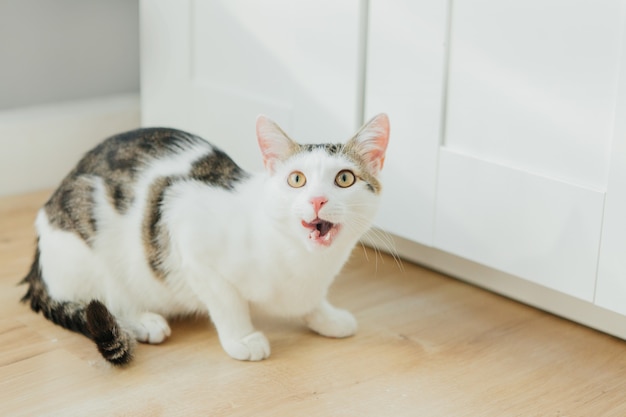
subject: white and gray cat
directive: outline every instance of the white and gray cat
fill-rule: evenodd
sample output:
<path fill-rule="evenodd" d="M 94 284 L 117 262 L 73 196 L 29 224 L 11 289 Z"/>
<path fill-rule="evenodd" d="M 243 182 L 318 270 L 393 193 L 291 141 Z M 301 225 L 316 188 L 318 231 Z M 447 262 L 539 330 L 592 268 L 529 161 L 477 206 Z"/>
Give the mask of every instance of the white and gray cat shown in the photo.
<path fill-rule="evenodd" d="M 130 362 L 135 341 L 161 344 L 171 333 L 166 317 L 209 312 L 224 350 L 235 360 L 261 360 L 270 356 L 270 346 L 264 334 L 253 327 L 249 310 L 252 305 L 278 315 L 303 318 L 308 327 L 321 335 L 340 338 L 354 335 L 358 325 L 352 314 L 329 304 L 326 293 L 359 239 L 369 229 L 377 207 L 381 186 L 377 177 L 383 166 L 389 135 L 388 116 L 381 114 L 369 121 L 348 142 L 337 144 L 300 145 L 288 137 L 278 125 L 262 115 L 256 120 L 257 137 L 266 169 L 257 175 L 245 172 L 223 152 L 197 136 L 175 129 L 145 128 L 113 136 L 86 154 L 39 211 L 36 221 L 38 244 L 32 267 L 22 282 L 29 285 L 23 300 L 54 323 L 92 338 L 105 359 L 118 366 Z"/>

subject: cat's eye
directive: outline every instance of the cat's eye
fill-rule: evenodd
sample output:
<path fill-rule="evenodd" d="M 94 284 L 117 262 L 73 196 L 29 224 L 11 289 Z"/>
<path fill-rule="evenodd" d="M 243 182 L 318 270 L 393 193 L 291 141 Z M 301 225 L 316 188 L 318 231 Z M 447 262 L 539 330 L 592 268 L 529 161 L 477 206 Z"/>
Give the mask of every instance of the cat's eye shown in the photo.
<path fill-rule="evenodd" d="M 335 179 L 335 184 L 340 187 L 342 188 L 346 188 L 352 186 L 356 181 L 356 177 L 355 175 L 352 171 L 348 170 L 341 170 L 337 175 Z"/>
<path fill-rule="evenodd" d="M 299 188 L 305 185 L 306 181 L 306 177 L 305 176 L 302 172 L 298 171 L 294 171 L 288 176 L 287 181 L 290 186 L 294 188 Z"/>

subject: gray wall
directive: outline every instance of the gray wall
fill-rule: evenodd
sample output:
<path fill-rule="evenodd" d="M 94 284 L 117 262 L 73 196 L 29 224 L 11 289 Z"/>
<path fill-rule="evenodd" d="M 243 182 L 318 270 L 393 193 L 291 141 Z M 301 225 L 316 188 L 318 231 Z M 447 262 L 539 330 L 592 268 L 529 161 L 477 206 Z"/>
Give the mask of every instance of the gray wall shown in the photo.
<path fill-rule="evenodd" d="M 0 110 L 38 104 L 122 93 L 139 93 L 139 31 L 138 0 L 0 0 Z"/>

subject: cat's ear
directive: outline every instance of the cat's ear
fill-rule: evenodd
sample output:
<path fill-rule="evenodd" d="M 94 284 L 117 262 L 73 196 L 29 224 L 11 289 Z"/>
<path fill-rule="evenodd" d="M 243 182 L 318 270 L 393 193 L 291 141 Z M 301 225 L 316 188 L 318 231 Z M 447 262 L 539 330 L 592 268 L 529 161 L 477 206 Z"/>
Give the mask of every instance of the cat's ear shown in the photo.
<path fill-rule="evenodd" d="M 348 146 L 352 147 L 367 165 L 374 174 L 378 174 L 383 167 L 385 159 L 385 154 L 389 139 L 390 125 L 388 116 L 384 112 L 374 117 L 366 123 L 363 126 L 352 139 L 348 142 Z"/>
<path fill-rule="evenodd" d="M 263 115 L 258 115 L 256 122 L 256 131 L 258 143 L 262 153 L 265 168 L 271 172 L 273 172 L 276 163 L 285 160 L 296 151 L 298 147 L 297 143 L 290 139 L 287 135 L 275 122 Z"/>

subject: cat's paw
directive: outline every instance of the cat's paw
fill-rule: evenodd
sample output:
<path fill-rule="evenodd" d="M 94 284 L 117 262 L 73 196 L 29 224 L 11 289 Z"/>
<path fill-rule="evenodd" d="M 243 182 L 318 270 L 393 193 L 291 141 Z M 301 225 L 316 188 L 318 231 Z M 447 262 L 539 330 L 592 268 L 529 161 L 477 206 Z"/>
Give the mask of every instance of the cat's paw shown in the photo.
<path fill-rule="evenodd" d="M 238 340 L 232 339 L 222 341 L 222 345 L 227 354 L 233 358 L 238 360 L 259 361 L 267 358 L 270 354 L 270 347 L 269 342 L 262 332 L 256 331 Z"/>
<path fill-rule="evenodd" d="M 134 327 L 135 336 L 138 341 L 146 343 L 155 344 L 162 343 L 165 339 L 171 335 L 171 330 L 165 318 L 158 314 L 147 312 L 141 315 L 138 322 Z"/>
<path fill-rule="evenodd" d="M 358 326 L 355 317 L 348 311 L 332 307 L 315 311 L 305 316 L 305 320 L 309 328 L 319 334 L 327 337 L 338 338 L 343 338 L 351 336 L 355 334 Z"/>

